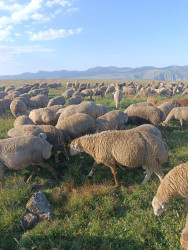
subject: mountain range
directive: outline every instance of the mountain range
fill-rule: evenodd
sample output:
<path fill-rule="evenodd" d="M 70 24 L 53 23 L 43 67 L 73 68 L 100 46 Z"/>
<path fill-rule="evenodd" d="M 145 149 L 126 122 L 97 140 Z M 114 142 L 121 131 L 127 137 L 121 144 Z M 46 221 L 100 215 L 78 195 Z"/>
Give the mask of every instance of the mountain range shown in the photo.
<path fill-rule="evenodd" d="M 149 80 L 172 81 L 188 81 L 188 66 L 179 66 L 174 65 L 166 67 L 160 68 L 150 66 L 146 66 L 134 68 L 126 67 L 114 67 L 116 66 L 102 67 L 98 66 L 93 68 L 88 69 L 84 71 L 79 71 L 75 70 L 71 71 L 65 70 L 55 71 L 49 72 L 51 71 L 40 71 L 36 73 L 32 73 L 26 72 L 21 74 L 15 75 L 4 75 L 0 76 L 0 80 L 5 80 L 28 79 L 100 79 L 133 80 L 137 79 L 138 80 L 142 79 L 145 80 Z"/>

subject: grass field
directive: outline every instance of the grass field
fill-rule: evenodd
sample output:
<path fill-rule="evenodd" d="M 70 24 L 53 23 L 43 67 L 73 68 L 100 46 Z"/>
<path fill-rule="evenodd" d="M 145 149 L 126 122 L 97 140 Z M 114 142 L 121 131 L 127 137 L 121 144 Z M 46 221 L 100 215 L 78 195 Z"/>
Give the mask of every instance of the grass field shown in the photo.
<path fill-rule="evenodd" d="M 159 217 L 154 216 L 151 202 L 155 194 L 159 184 L 159 179 L 153 175 L 150 181 L 144 187 L 140 184 L 144 178 L 143 168 L 139 168 L 131 169 L 126 175 L 118 168 L 118 178 L 120 182 L 120 188 L 115 189 L 113 178 L 110 169 L 102 165 L 98 166 L 92 179 L 88 179 L 86 176 L 89 172 L 94 161 L 92 158 L 84 153 L 80 155 L 73 157 L 67 162 L 64 155 L 60 152 L 61 164 L 54 164 L 53 156 L 48 162 L 53 166 L 57 172 L 60 180 L 58 184 L 54 184 L 52 175 L 43 169 L 40 169 L 37 176 L 28 184 L 24 182 L 31 172 L 30 168 L 20 171 L 10 171 L 6 169 L 5 174 L 5 187 L 0 194 L 0 249 L 7 249 L 123 249 L 133 250 L 160 249 L 182 249 L 179 240 L 181 232 L 185 224 L 185 215 L 183 212 L 184 200 L 173 200 L 168 211 L 166 211 Z M 168 162 L 163 165 L 163 170 L 165 174 L 175 166 L 188 161 L 188 124 L 184 124 L 184 131 L 180 130 L 180 126 L 178 122 L 171 123 L 165 131 L 159 127 L 168 146 L 169 154 Z M 21 221 L 26 211 L 25 205 L 33 193 L 40 190 L 45 193 L 54 210 L 54 214 L 51 221 L 38 223 L 36 227 L 29 231 L 24 231 Z M 14 117 L 9 113 L 0 117 L 0 137 L 5 138 L 8 130 L 13 127 Z M 121 101 L 120 109 L 123 110 L 131 104 L 135 102 L 146 101 L 145 97 L 141 99 L 125 98 Z M 109 94 L 108 98 L 102 99 L 97 97 L 94 102 L 104 104 L 111 109 L 115 109 L 114 103 Z M 65 87 L 60 88 L 62 89 L 50 90 L 49 96 L 53 97 L 61 94 Z"/>

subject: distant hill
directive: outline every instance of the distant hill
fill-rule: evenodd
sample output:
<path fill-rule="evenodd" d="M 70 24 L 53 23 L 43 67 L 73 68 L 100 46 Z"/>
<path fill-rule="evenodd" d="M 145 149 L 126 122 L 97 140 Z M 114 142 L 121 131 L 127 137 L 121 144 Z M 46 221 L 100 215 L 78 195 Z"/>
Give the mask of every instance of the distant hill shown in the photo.
<path fill-rule="evenodd" d="M 84 71 L 75 71 L 77 70 L 70 71 L 66 70 L 54 71 L 51 72 L 47 71 L 40 71 L 36 73 L 32 73 L 26 72 L 22 74 L 14 75 L 8 75 L 0 76 L 0 80 L 32 79 L 106 79 L 129 80 L 140 79 L 149 80 L 172 81 L 188 81 L 188 66 L 178 66 L 175 65 L 162 68 L 158 68 L 150 66 L 139 67 L 135 68 L 123 67 L 124 68 L 112 66 L 108 67 L 102 67 L 98 66 Z"/>

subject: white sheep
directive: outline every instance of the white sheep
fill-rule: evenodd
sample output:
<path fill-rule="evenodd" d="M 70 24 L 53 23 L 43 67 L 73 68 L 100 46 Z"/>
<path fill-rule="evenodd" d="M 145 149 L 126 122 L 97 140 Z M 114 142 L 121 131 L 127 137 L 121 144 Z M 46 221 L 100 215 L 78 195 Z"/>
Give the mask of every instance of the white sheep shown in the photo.
<path fill-rule="evenodd" d="M 121 90 L 118 89 L 120 88 L 116 88 L 116 92 L 114 94 L 114 100 L 116 108 L 117 109 L 118 109 L 121 99 L 122 101 L 123 95 L 123 94 Z"/>
<path fill-rule="evenodd" d="M 0 142 L 0 184 L 3 188 L 4 184 L 4 167 L 6 167 L 12 170 L 20 170 L 24 169 L 29 166 L 33 166 L 33 170 L 31 175 L 28 179 L 27 182 L 29 181 L 36 172 L 38 166 L 48 169 L 52 174 L 55 178 L 57 181 L 57 176 L 55 170 L 48 164 L 44 162 L 44 159 L 48 159 L 51 157 L 51 153 L 52 147 L 47 141 L 39 137 L 27 136 L 23 136 L 21 137 L 17 137 L 5 139 L 1 139 Z"/>
<path fill-rule="evenodd" d="M 46 135 L 44 131 L 42 129 L 35 125 L 20 125 L 22 126 L 17 126 L 19 127 L 9 129 L 8 133 L 7 134 L 7 138 L 13 137 L 28 136 L 36 136 L 40 137 L 44 139 L 46 139 Z"/>
<path fill-rule="evenodd" d="M 128 115 L 125 112 L 116 110 L 111 110 L 113 111 L 108 112 L 102 116 L 101 116 L 96 119 L 96 123 L 97 129 L 96 127 L 96 132 L 99 132 L 107 130 L 124 130 L 126 127 L 126 123 L 128 119 Z"/>
<path fill-rule="evenodd" d="M 173 108 L 164 121 L 163 120 L 162 126 L 167 127 L 169 122 L 172 120 L 178 120 L 180 121 L 180 125 L 183 130 L 183 121 L 188 121 L 188 107 L 175 107 L 177 108 Z"/>
<path fill-rule="evenodd" d="M 187 214 L 188 210 L 188 162 L 184 163 L 177 166 L 171 170 L 169 172 L 164 178 L 161 182 L 159 186 L 156 194 L 153 199 L 152 204 L 155 216 L 156 215 L 157 216 L 161 215 L 165 208 L 169 208 L 168 207 L 172 198 L 185 198 L 185 208 L 184 210 Z"/>
<path fill-rule="evenodd" d="M 40 109 L 35 109 L 30 112 L 29 117 L 35 124 L 40 125 L 55 125 L 57 122 L 57 117 L 56 113 L 52 110 L 48 108 L 38 108 Z"/>
<path fill-rule="evenodd" d="M 118 186 L 118 183 L 116 169 L 116 164 L 126 166 L 131 168 L 135 167 L 144 166 L 147 172 L 147 174 L 142 184 L 143 186 L 147 183 L 151 176 L 153 172 L 162 180 L 163 174 L 161 168 L 161 164 L 167 161 L 168 154 L 166 145 L 160 138 L 146 132 L 128 131 L 130 130 L 124 131 L 110 130 L 112 131 L 106 131 L 92 135 L 87 135 L 74 140 L 72 142 L 70 146 L 70 154 L 74 155 L 80 152 L 85 152 L 90 155 L 95 159 L 94 165 L 89 175 L 91 176 L 97 164 L 103 163 L 105 165 L 111 168 L 112 174 L 113 174 L 116 186 Z"/>

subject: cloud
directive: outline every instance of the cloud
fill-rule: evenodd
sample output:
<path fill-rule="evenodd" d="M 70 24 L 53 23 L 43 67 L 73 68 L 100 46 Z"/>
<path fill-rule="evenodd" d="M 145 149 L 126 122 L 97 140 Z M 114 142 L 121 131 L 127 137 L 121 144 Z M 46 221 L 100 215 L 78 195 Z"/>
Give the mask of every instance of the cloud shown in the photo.
<path fill-rule="evenodd" d="M 75 30 L 69 29 L 70 30 L 60 29 L 59 30 L 51 29 L 47 30 L 38 32 L 39 33 L 28 32 L 29 36 L 30 36 L 30 40 L 34 41 L 37 40 L 52 40 L 60 38 L 65 38 L 72 35 L 81 33 L 82 29 L 80 28 L 79 28 Z"/>
<path fill-rule="evenodd" d="M 63 7 L 70 6 L 68 7 L 72 6 L 72 3 L 70 1 L 66 0 L 50 0 L 52 1 L 47 1 L 46 4 L 47 7 L 53 7 L 55 5 L 59 5 Z"/>
<path fill-rule="evenodd" d="M 78 8 L 72 7 L 72 0 L 30 0 L 29 3 L 23 4 L 18 4 L 18 0 L 0 0 L 0 11 L 4 11 L 4 14 L 0 16 L 0 41 L 13 41 L 11 36 L 15 34 L 14 27 L 17 25 L 21 25 L 25 22 L 27 25 L 29 20 L 34 22 L 29 22 L 33 29 L 38 23 L 42 23 L 49 22 L 53 19 L 59 14 L 64 13 L 72 14 L 73 12 L 78 11 Z M 30 40 L 51 40 L 53 39 L 66 37 L 75 33 L 80 33 L 79 29 L 74 31 L 70 29 L 66 30 L 62 29 L 62 30 L 49 29 L 48 31 L 42 31 L 37 34 L 33 33 L 30 33 Z M 24 35 L 25 31 L 24 26 L 22 26 L 22 32 Z M 49 32 L 52 36 L 52 39 L 47 37 Z M 12 27 L 10 30 L 10 26 Z"/>

